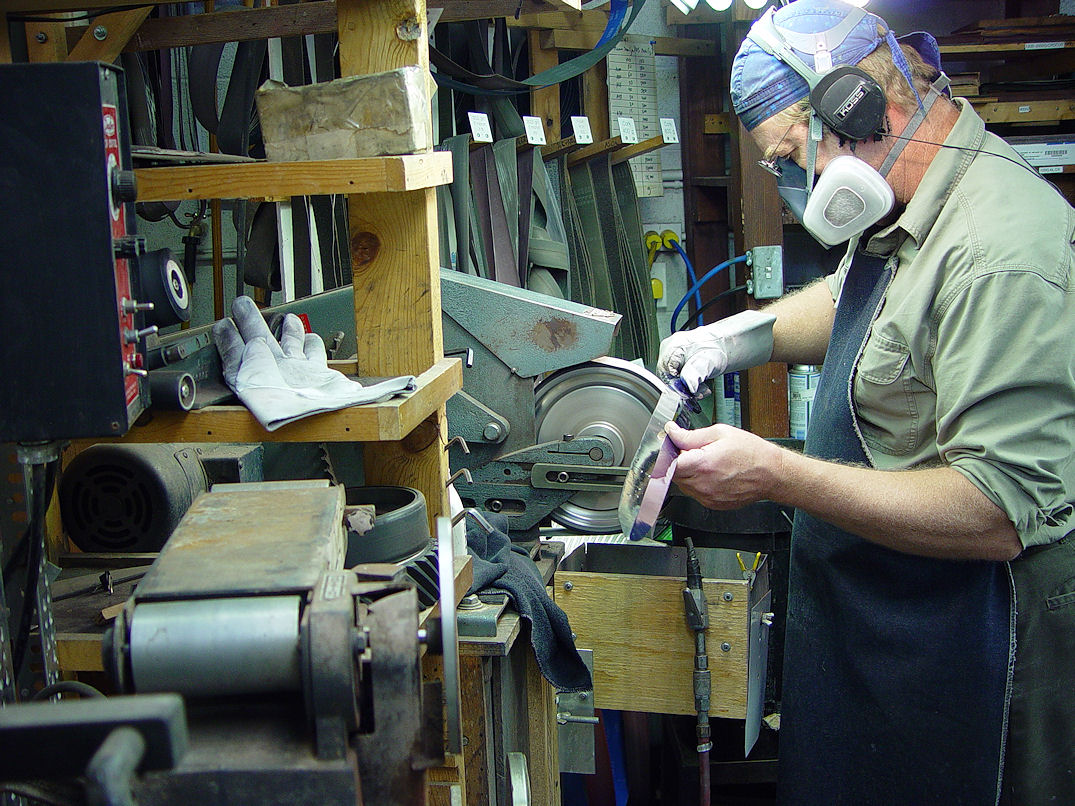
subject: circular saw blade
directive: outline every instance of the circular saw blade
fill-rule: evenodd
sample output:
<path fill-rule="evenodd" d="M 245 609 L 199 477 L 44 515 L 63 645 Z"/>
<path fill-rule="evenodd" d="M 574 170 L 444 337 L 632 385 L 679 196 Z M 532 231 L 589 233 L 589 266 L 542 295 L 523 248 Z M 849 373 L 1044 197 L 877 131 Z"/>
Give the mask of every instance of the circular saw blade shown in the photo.
<path fill-rule="evenodd" d="M 613 449 L 613 466 L 624 466 L 630 463 L 663 390 L 667 388 L 656 375 L 642 367 L 620 359 L 603 357 L 559 370 L 546 378 L 536 387 L 536 414 L 537 442 L 561 439 L 566 433 L 576 436 L 601 436 L 609 440 Z M 579 492 L 551 513 L 552 519 L 565 527 L 589 534 L 612 534 L 621 532 L 617 513 L 620 491 Z"/>

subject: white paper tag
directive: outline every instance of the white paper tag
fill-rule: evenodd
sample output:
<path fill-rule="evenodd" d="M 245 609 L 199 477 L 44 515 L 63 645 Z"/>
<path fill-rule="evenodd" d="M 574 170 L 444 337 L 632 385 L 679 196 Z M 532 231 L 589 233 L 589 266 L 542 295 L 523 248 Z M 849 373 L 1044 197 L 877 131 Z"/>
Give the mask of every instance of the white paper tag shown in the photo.
<path fill-rule="evenodd" d="M 1063 166 L 1043 166 L 1038 168 L 1039 173 L 1044 174 L 1056 174 L 1065 172 Z"/>
<path fill-rule="evenodd" d="M 473 140 L 477 142 L 493 142 L 492 132 L 488 115 L 482 113 L 472 112 L 468 112 L 468 116 Z"/>
<path fill-rule="evenodd" d="M 577 144 L 582 145 L 593 144 L 593 136 L 588 118 L 584 116 L 571 116 L 571 123 L 574 137 Z"/>
<path fill-rule="evenodd" d="M 443 8 L 427 8 L 427 27 L 430 34 L 432 33 L 444 10 Z"/>
<path fill-rule="evenodd" d="M 545 135 L 542 122 L 540 118 L 536 116 L 522 116 L 527 142 L 532 145 L 545 145 L 547 141 Z"/>
<path fill-rule="evenodd" d="M 675 121 L 671 118 L 661 118 L 660 123 L 663 139 L 666 144 L 679 142 Z"/>
<path fill-rule="evenodd" d="M 626 144 L 634 144 L 639 142 L 635 122 L 631 117 L 619 117 L 617 119 L 621 141 Z"/>
<path fill-rule="evenodd" d="M 1063 49 L 1066 43 L 1063 41 L 1058 41 L 1054 42 L 1033 42 L 1024 44 L 1024 49 L 1028 51 L 1035 50 L 1040 50 Z"/>

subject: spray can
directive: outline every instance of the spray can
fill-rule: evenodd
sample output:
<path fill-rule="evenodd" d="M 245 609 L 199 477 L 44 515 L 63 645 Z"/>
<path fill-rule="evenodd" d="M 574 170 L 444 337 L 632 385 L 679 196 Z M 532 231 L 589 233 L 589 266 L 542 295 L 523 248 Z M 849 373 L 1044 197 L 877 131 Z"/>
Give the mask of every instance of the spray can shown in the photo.
<path fill-rule="evenodd" d="M 788 379 L 789 413 L 790 437 L 801 440 L 806 438 L 815 392 L 821 375 L 820 366 L 797 364 L 789 367 Z"/>
<path fill-rule="evenodd" d="M 716 384 L 717 402 L 717 422 L 741 427 L 740 372 L 725 373 Z"/>

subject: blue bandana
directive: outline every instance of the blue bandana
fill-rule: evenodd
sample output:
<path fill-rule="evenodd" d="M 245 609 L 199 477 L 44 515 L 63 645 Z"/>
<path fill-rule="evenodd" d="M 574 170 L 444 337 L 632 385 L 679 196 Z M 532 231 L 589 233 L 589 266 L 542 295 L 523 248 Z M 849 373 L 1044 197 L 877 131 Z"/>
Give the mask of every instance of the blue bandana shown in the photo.
<path fill-rule="evenodd" d="M 807 81 L 788 65 L 766 52 L 750 38 L 745 38 L 733 62 L 731 74 L 731 97 L 735 112 L 749 131 L 765 120 L 810 95 Z M 860 21 L 831 52 L 832 65 L 855 65 L 884 42 L 889 43 L 894 63 L 911 84 L 910 69 L 898 45 L 897 39 L 885 21 L 868 11 Z M 830 30 L 840 23 L 853 7 L 838 0 L 796 0 L 776 11 L 772 19 L 777 28 L 802 33 L 817 33 Z M 929 33 L 917 32 L 900 38 L 918 51 L 926 62 L 940 71 L 940 52 L 936 41 Z M 813 53 L 798 51 L 794 52 L 809 66 L 816 69 Z"/>

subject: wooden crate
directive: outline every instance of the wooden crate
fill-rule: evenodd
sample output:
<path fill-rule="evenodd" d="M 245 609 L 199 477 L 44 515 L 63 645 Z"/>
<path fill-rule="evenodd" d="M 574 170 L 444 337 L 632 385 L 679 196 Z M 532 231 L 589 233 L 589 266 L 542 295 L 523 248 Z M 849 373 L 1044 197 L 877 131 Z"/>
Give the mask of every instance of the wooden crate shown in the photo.
<path fill-rule="evenodd" d="M 555 600 L 567 614 L 579 648 L 594 650 L 594 703 L 597 708 L 671 714 L 694 714 L 693 674 L 695 646 L 694 633 L 687 627 L 684 610 L 685 552 L 684 548 L 614 544 L 590 544 L 582 546 L 563 560 L 555 578 Z M 768 565 L 764 556 L 751 582 L 743 577 L 735 551 L 724 549 L 698 549 L 703 570 L 703 587 L 710 616 L 706 644 L 711 681 L 711 716 L 742 719 L 761 710 L 767 657 L 769 594 Z M 755 555 L 743 552 L 742 559 L 749 569 Z"/>

